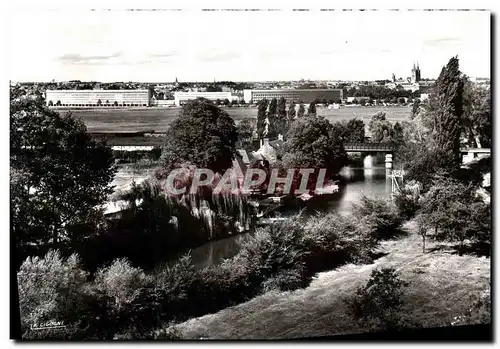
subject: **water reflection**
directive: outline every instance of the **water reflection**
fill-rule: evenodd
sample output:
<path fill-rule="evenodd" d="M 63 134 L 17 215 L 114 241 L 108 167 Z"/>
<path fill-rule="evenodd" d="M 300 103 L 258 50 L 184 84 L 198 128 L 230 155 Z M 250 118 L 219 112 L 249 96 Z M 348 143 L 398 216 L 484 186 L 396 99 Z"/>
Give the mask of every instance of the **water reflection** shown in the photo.
<path fill-rule="evenodd" d="M 360 168 L 346 167 L 342 169 L 341 174 L 345 181 L 339 186 L 339 190 L 330 201 L 315 201 L 308 203 L 305 208 L 298 207 L 290 207 L 279 213 L 283 216 L 294 215 L 303 208 L 302 217 L 306 217 L 317 212 L 337 212 L 341 214 L 347 214 L 351 212 L 352 205 L 358 203 L 363 195 L 374 197 L 381 197 L 385 198 L 389 197 L 391 189 L 391 180 L 387 177 L 386 168 L 375 161 L 376 156 L 369 160 L 372 166 L 369 168 Z M 251 236 L 250 234 L 243 234 L 220 240 L 211 242 L 197 248 L 191 252 L 193 262 L 198 269 L 209 265 L 220 263 L 225 258 L 230 258 L 238 252 L 243 242 Z"/>

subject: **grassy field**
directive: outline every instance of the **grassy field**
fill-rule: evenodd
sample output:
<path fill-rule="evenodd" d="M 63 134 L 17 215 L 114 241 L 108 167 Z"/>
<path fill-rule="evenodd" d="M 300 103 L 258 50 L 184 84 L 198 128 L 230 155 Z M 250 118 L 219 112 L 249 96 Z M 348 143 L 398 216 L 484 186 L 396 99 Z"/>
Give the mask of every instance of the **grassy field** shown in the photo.
<path fill-rule="evenodd" d="M 474 299 L 478 299 L 489 288 L 490 278 L 490 258 L 467 255 L 459 256 L 446 247 L 435 250 L 438 246 L 432 243 L 427 243 L 427 253 L 422 254 L 422 240 L 415 231 L 414 225 L 410 223 L 406 228 L 412 232 L 407 238 L 396 241 L 389 241 L 382 244 L 381 250 L 387 254 L 370 265 L 346 265 L 335 270 L 319 274 L 309 287 L 291 292 L 269 292 L 240 305 L 225 309 L 217 313 L 190 320 L 176 326 L 183 338 L 190 339 L 206 338 L 213 339 L 283 339 L 305 337 L 338 335 L 365 332 L 351 316 L 345 302 L 360 287 L 369 279 L 372 269 L 393 266 L 409 284 L 404 293 L 404 312 L 413 321 L 427 327 L 450 326 L 455 317 L 467 313 Z"/>
<path fill-rule="evenodd" d="M 145 108 L 123 109 L 95 109 L 77 109 L 71 110 L 73 115 L 83 120 L 87 126 L 89 132 L 132 132 L 149 131 L 164 132 L 172 121 L 178 116 L 180 108 Z M 410 107 L 357 107 L 337 109 L 318 108 L 318 114 L 324 116 L 331 122 L 358 117 L 362 119 L 367 124 L 373 114 L 381 110 L 386 112 L 388 120 L 393 122 L 405 120 L 409 117 L 410 111 Z M 256 118 L 257 114 L 257 108 L 253 107 L 234 107 L 225 109 L 234 119 L 235 121 L 239 121 L 246 117 Z M 56 109 L 63 114 L 68 111 L 65 109 Z"/>

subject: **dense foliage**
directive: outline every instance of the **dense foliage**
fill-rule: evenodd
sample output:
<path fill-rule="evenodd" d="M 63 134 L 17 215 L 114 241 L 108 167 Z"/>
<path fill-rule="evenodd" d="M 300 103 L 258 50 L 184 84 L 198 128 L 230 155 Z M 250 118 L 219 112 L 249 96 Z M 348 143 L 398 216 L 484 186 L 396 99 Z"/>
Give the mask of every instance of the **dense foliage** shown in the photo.
<path fill-rule="evenodd" d="M 346 163 L 347 159 L 346 153 L 344 149 L 342 137 L 335 127 L 322 117 L 305 117 L 296 120 L 292 125 L 287 135 L 287 139 L 283 146 L 284 150 L 283 162 L 286 168 L 307 168 L 318 169 L 325 168 L 327 171 L 327 178 L 335 176 Z"/>
<path fill-rule="evenodd" d="M 200 168 L 204 168 L 221 173 L 232 166 L 232 162 L 235 152 L 235 147 L 238 135 L 234 120 L 225 112 L 206 99 L 198 99 L 189 102 L 183 107 L 179 117 L 170 126 L 166 134 L 166 141 L 164 146 L 161 160 L 164 168 L 168 170 L 179 167 L 186 163 L 190 163 Z"/>
<path fill-rule="evenodd" d="M 48 248 L 56 248 L 71 249 L 85 240 L 96 229 L 100 219 L 99 207 L 113 190 L 109 185 L 115 173 L 112 150 L 104 143 L 94 141 L 89 135 L 83 122 L 67 114 L 63 116 L 45 107 L 42 100 L 20 95 L 15 90 L 11 92 L 10 111 L 10 161 L 11 177 L 10 181 L 11 199 L 11 236 L 22 259 L 29 255 L 44 254 Z"/>

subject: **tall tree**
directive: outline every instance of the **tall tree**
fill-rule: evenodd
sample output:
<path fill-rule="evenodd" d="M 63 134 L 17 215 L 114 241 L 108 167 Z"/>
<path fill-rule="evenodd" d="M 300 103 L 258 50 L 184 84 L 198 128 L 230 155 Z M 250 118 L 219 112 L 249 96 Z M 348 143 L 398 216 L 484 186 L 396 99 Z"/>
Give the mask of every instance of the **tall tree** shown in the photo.
<path fill-rule="evenodd" d="M 279 134 L 283 135 L 286 133 L 287 123 L 286 101 L 284 97 L 281 97 L 278 101 L 277 108 L 276 127 L 276 131 L 279 136 Z"/>
<path fill-rule="evenodd" d="M 166 134 L 166 140 L 161 157 L 163 166 L 167 170 L 179 167 L 186 163 L 221 173 L 232 166 L 232 160 L 236 151 L 235 146 L 238 135 L 234 120 L 224 111 L 208 100 L 200 98 L 188 102 L 182 109 L 179 117 L 172 124 Z"/>
<path fill-rule="evenodd" d="M 420 114 L 421 110 L 421 103 L 420 99 L 416 98 L 414 102 L 412 107 L 411 118 L 413 119 L 417 117 Z"/>
<path fill-rule="evenodd" d="M 467 145 L 480 148 L 483 147 L 491 147 L 492 137 L 492 126 L 491 103 L 491 90 L 488 88 L 484 88 L 479 86 L 475 86 L 469 79 L 465 79 L 464 94 L 464 111 L 462 119 L 463 130 L 462 132 L 465 137 L 468 140 Z"/>
<path fill-rule="evenodd" d="M 260 140 L 264 137 L 265 124 L 265 120 L 267 116 L 268 100 L 266 99 L 261 99 L 258 104 L 257 121 L 257 133 Z"/>
<path fill-rule="evenodd" d="M 300 118 L 304 116 L 305 112 L 305 108 L 302 102 L 301 104 L 300 102 L 299 107 L 297 114 L 297 117 Z"/>
<path fill-rule="evenodd" d="M 286 126 L 287 131 L 288 131 L 296 116 L 295 103 L 292 101 L 289 106 L 288 108 L 287 115 L 287 128 Z"/>
<path fill-rule="evenodd" d="M 238 124 L 237 128 L 238 136 L 237 147 L 244 149 L 248 151 L 253 151 L 253 137 L 256 121 L 255 119 L 251 118 L 245 118 Z"/>
<path fill-rule="evenodd" d="M 274 98 L 270 101 L 268 115 L 269 125 L 269 132 L 268 137 L 272 139 L 276 138 L 278 134 L 277 123 L 277 100 L 278 99 Z"/>
<path fill-rule="evenodd" d="M 83 122 L 70 114 L 62 115 L 45 107 L 42 99 L 34 99 L 15 88 L 11 91 L 10 110 L 10 133 L 11 137 L 10 154 L 11 182 L 11 234 L 21 255 L 43 253 L 48 248 L 71 248 L 94 232 L 97 228 L 100 215 L 99 206 L 105 202 L 112 191 L 110 185 L 115 173 L 114 161 L 112 150 L 103 142 L 96 141 L 91 138 Z"/>
<path fill-rule="evenodd" d="M 457 57 L 452 57 L 447 64 L 442 70 L 436 82 L 435 92 L 436 110 L 434 110 L 436 123 L 435 134 L 436 145 L 451 168 L 457 168 L 460 164 L 460 151 L 461 121 L 463 110 L 463 102 L 464 80 L 459 69 L 459 61 Z"/>
<path fill-rule="evenodd" d="M 308 115 L 311 116 L 315 116 L 316 114 L 316 104 L 315 102 L 311 102 L 308 108 Z"/>

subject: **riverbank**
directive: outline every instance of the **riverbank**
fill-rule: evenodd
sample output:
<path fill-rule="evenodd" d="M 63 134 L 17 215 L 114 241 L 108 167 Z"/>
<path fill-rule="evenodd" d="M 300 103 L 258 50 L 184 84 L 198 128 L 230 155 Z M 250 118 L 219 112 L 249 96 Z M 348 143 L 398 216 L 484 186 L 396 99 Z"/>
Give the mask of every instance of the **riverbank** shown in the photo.
<path fill-rule="evenodd" d="M 387 254 L 370 264 L 360 265 L 348 264 L 331 271 L 318 274 L 307 288 L 289 292 L 271 291 L 242 304 L 222 310 L 217 313 L 189 320 L 174 327 L 186 339 L 208 338 L 213 339 L 282 339 L 307 337 L 337 335 L 361 332 L 365 330 L 352 318 L 344 300 L 356 293 L 357 288 L 365 283 L 374 269 L 391 266 L 401 273 L 401 277 L 409 283 L 403 297 L 404 311 L 412 321 L 425 327 L 449 326 L 460 316 L 468 313 L 474 301 L 478 299 L 489 289 L 490 279 L 490 258 L 467 255 L 459 256 L 447 245 L 428 242 L 426 254 L 422 253 L 422 241 L 416 231 L 414 223 L 406 223 L 405 227 L 411 235 L 400 240 L 381 242 L 378 251 Z"/>

